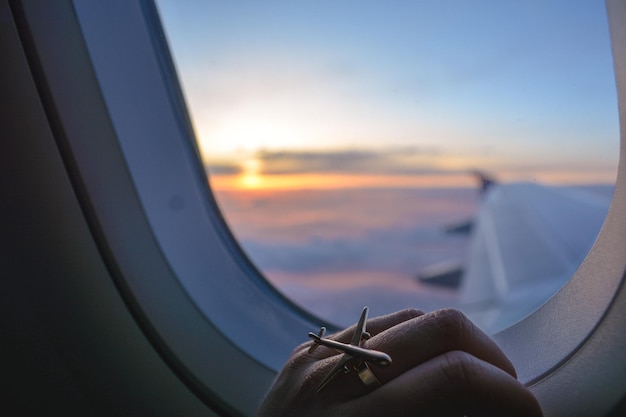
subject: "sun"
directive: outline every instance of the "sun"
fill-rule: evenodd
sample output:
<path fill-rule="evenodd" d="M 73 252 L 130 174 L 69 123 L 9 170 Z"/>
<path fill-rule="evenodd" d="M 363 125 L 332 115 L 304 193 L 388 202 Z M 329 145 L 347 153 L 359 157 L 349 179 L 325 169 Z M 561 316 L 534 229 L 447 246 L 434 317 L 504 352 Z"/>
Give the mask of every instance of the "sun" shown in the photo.
<path fill-rule="evenodd" d="M 248 159 L 243 162 L 242 167 L 242 172 L 240 175 L 239 182 L 242 188 L 252 189 L 256 189 L 262 187 L 262 177 L 261 172 L 262 164 L 260 160 L 256 159 Z"/>

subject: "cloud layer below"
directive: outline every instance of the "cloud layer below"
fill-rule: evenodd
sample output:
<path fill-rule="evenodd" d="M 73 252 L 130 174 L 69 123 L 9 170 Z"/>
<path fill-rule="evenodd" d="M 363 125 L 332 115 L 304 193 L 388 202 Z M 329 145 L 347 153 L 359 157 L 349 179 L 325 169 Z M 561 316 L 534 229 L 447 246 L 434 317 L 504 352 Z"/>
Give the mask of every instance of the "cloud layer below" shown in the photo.
<path fill-rule="evenodd" d="M 347 326 L 364 304 L 369 305 L 373 314 L 378 315 L 409 307 L 428 310 L 456 304 L 456 294 L 426 287 L 415 279 L 422 268 L 440 262 L 464 257 L 468 242 L 466 238 L 446 235 L 443 230 L 445 226 L 470 218 L 479 204 L 476 189 L 460 189 L 425 189 L 331 190 L 280 192 L 229 192 L 218 195 L 224 214 L 245 252 L 274 285 L 301 305 L 335 323 Z"/>

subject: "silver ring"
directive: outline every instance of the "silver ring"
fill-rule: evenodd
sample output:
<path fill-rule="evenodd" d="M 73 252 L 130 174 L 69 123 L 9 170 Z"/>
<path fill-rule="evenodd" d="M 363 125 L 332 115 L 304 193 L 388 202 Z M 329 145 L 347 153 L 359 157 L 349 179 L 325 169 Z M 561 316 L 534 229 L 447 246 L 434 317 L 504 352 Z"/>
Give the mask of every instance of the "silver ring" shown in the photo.
<path fill-rule="evenodd" d="M 371 388 L 379 388 L 382 384 L 374 374 L 368 366 L 367 362 L 363 361 L 356 368 L 358 375 L 360 379 L 366 387 Z"/>

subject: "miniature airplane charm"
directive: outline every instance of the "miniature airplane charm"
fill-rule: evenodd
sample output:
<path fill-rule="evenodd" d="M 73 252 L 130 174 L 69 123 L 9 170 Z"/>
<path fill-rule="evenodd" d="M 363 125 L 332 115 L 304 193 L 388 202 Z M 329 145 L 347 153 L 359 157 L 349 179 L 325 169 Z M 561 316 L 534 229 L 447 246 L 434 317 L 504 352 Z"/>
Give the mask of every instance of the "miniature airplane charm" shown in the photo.
<path fill-rule="evenodd" d="M 364 362 L 369 363 L 373 363 L 380 366 L 387 366 L 391 364 L 392 360 L 390 356 L 383 352 L 361 347 L 361 342 L 368 339 L 372 336 L 366 331 L 366 324 L 368 313 L 368 307 L 364 307 L 352 338 L 350 344 L 344 343 L 329 339 L 323 337 L 326 330 L 323 326 L 318 334 L 310 332 L 309 337 L 313 339 L 314 343 L 309 349 L 309 353 L 313 352 L 320 344 L 343 352 L 339 362 L 333 367 L 329 373 L 320 384 L 317 390 L 319 392 L 333 379 L 342 371 L 347 373 L 353 370 L 357 370 L 358 366 Z"/>

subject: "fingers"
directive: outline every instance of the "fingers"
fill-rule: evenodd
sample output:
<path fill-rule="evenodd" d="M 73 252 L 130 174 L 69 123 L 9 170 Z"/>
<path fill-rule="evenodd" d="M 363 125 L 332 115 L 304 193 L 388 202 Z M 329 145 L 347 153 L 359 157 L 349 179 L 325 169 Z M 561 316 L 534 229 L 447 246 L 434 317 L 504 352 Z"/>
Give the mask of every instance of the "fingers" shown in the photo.
<path fill-rule="evenodd" d="M 355 372 L 346 373 L 340 372 L 323 391 L 316 393 L 319 384 L 344 356 L 332 349 L 321 346 L 312 354 L 308 353 L 309 343 L 302 345 L 294 353 L 276 380 L 272 391 L 280 394 L 268 395 L 264 403 L 273 411 L 269 415 L 294 415 L 293 410 L 307 411 L 306 415 L 413 416 L 417 415 L 440 416 L 497 416 L 501 415 L 527 417 L 542 416 L 541 411 L 531 392 L 517 381 L 513 366 L 496 344 L 461 313 L 455 310 L 441 310 L 427 314 L 413 309 L 369 320 L 366 327 L 373 336 L 364 346 L 388 353 L 394 359 L 390 367 L 369 366 L 383 385 L 373 390 L 363 384 Z M 350 341 L 355 330 L 354 326 L 329 337 L 345 343 Z M 288 410 L 281 413 L 276 410 Z"/>
<path fill-rule="evenodd" d="M 504 371 L 515 378 L 516 374 L 513 365 L 494 342 L 459 311 L 451 309 L 445 309 L 425 314 L 416 310 L 407 310 L 368 321 L 368 328 L 374 336 L 364 345 L 368 348 L 382 351 L 390 355 L 393 362 L 391 366 L 385 367 L 370 366 L 371 370 L 383 384 L 394 379 L 413 368 L 431 359 L 452 351 L 464 351 Z M 312 379 L 320 382 L 335 365 L 340 358 L 336 351 L 329 348 L 321 347 L 311 354 L 304 350 L 300 359 L 307 363 L 318 362 Z M 337 398 L 355 398 L 370 391 L 357 381 L 353 381 L 353 375 L 337 375 L 332 383 L 339 388 L 328 397 Z M 345 343 L 351 339 L 355 325 L 331 337 Z"/>
<path fill-rule="evenodd" d="M 373 336 L 374 336 L 392 327 L 417 317 L 424 315 L 423 311 L 415 309 L 407 309 L 387 315 L 370 319 L 367 323 L 367 331 Z M 354 330 L 352 327 L 352 332 L 350 333 L 350 337 Z"/>
<path fill-rule="evenodd" d="M 516 374 L 514 367 L 505 355 L 493 341 L 461 313 L 456 310 L 444 309 L 410 319 L 402 322 L 381 332 L 367 342 L 367 347 L 373 349 L 384 351 L 392 357 L 393 361 L 392 366 L 384 368 L 371 367 L 373 371 L 383 383 L 393 379 L 416 366 L 433 358 L 451 351 L 464 351 L 504 371 L 515 378 Z"/>
<path fill-rule="evenodd" d="M 372 337 L 396 325 L 424 314 L 422 311 L 414 309 L 408 309 L 368 320 L 366 328 Z M 336 340 L 345 343 L 350 343 L 353 335 L 356 328 L 356 324 L 352 326 L 328 337 L 330 339 Z M 333 349 L 320 346 L 316 351 L 315 358 L 320 359 L 332 356 L 340 353 Z M 307 348 L 312 344 L 308 342 L 308 344 L 301 346 L 301 348 Z"/>
<path fill-rule="evenodd" d="M 369 394 L 344 404 L 355 415 L 365 416 L 372 415 L 391 415 L 400 417 L 420 415 L 437 416 L 507 416 L 532 417 L 543 416 L 540 407 L 531 392 L 508 373 L 493 365 L 465 352 L 452 351 L 436 357 L 413 368 Z"/>
<path fill-rule="evenodd" d="M 312 388 L 311 392 L 316 391 L 319 385 L 341 358 L 340 352 L 324 346 L 320 346 L 311 353 L 309 349 L 313 342 L 308 342 L 295 349 L 286 367 L 291 369 L 302 368 L 307 368 L 308 377 L 305 382 L 306 387 Z M 353 380 L 354 374 L 348 375 L 340 372 L 331 383 L 339 388 L 331 390 L 325 390 L 320 397 L 323 401 L 335 402 L 362 395 L 366 392 L 360 383 L 355 384 Z M 367 321 L 367 331 L 373 336 L 404 322 L 423 315 L 422 311 L 414 309 L 407 309 L 384 316 L 374 318 Z M 356 324 L 328 338 L 345 343 L 350 342 L 356 328 Z M 342 384 L 342 380 L 349 383 Z"/>
<path fill-rule="evenodd" d="M 414 309 L 406 309 L 404 310 L 387 315 L 374 318 L 368 320 L 366 328 L 369 333 L 373 336 L 396 325 L 424 314 L 422 311 Z M 349 343 L 356 328 L 356 324 L 336 334 L 331 338 L 345 343 Z"/>

